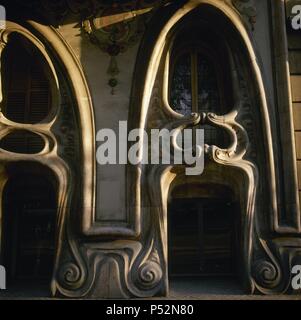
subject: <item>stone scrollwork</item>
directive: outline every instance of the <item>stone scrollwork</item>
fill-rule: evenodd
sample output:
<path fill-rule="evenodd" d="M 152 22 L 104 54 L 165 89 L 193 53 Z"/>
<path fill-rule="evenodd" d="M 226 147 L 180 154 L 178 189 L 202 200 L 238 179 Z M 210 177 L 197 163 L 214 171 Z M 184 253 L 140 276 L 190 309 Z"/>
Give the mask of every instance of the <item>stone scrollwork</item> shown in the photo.
<path fill-rule="evenodd" d="M 136 297 L 143 298 L 155 295 L 159 292 L 161 285 L 160 285 L 163 275 L 160 261 L 156 259 L 160 257 L 153 251 L 149 256 L 145 255 L 142 244 L 137 241 L 127 240 L 129 241 L 116 241 L 107 243 L 93 243 L 85 244 L 82 248 L 86 257 L 89 261 L 89 274 L 80 288 L 73 286 L 74 281 L 77 282 L 80 274 L 77 266 L 69 263 L 62 265 L 62 274 L 64 277 L 64 282 L 69 282 L 69 290 L 61 291 L 64 295 L 72 297 L 104 297 L 127 298 Z"/>
<path fill-rule="evenodd" d="M 283 274 L 278 256 L 274 255 L 265 242 L 261 229 L 264 223 L 256 224 L 257 219 L 263 220 L 262 216 L 269 214 L 277 215 L 277 208 L 275 204 L 275 172 L 269 115 L 262 77 L 249 32 L 245 32 L 247 27 L 239 18 L 236 11 L 247 18 L 250 23 L 254 26 L 256 15 L 255 1 L 232 1 L 233 7 L 229 7 L 228 3 L 218 2 L 216 9 L 222 11 L 231 18 L 242 38 L 248 51 L 250 65 L 245 65 L 246 57 L 242 56 L 240 52 L 235 50 L 236 45 L 230 43 L 231 36 L 225 38 L 230 64 L 234 106 L 226 115 L 218 115 L 209 112 L 187 116 L 182 116 L 171 109 L 168 100 L 168 69 L 170 56 L 167 52 L 172 38 L 168 33 L 185 15 L 200 5 L 205 4 L 213 5 L 213 1 L 199 1 L 190 1 L 170 19 L 154 44 L 150 55 L 145 83 L 136 86 L 143 92 L 142 99 L 132 105 L 141 108 L 139 123 L 135 114 L 133 127 L 138 124 L 146 129 L 157 128 L 175 129 L 175 133 L 172 139 L 172 146 L 177 149 L 176 134 L 188 126 L 210 125 L 225 131 L 230 137 L 230 144 L 225 149 L 215 145 L 204 146 L 206 153 L 212 164 L 210 170 L 216 165 L 219 169 L 224 167 L 224 172 L 231 170 L 236 177 L 228 176 L 229 181 L 220 181 L 232 184 L 233 189 L 239 183 L 242 222 L 242 244 L 243 278 L 246 290 L 251 293 L 257 291 L 263 293 L 279 292 L 283 279 Z M 134 181 L 141 190 L 141 196 L 138 208 L 142 211 L 147 207 L 152 218 L 147 225 L 148 229 L 154 230 L 147 235 L 147 239 L 152 239 L 158 251 L 162 270 L 161 291 L 168 291 L 164 284 L 166 280 L 168 260 L 167 253 L 167 206 L 168 198 L 171 188 L 182 179 L 187 180 L 183 173 L 185 169 L 185 165 L 162 165 L 139 167 Z M 265 207 L 261 201 L 270 202 L 270 212 L 263 212 Z M 208 181 L 205 167 L 205 173 L 199 180 Z M 268 179 L 262 180 L 260 172 L 264 171 Z M 147 279 L 155 279 L 155 273 L 149 273 Z M 198 183 L 198 179 L 193 177 L 193 183 Z M 145 260 L 149 256 L 145 248 Z M 134 93 L 135 97 L 139 96 L 138 92 Z M 215 176 L 215 182 L 219 177 Z M 248 78 L 251 73 L 252 77 Z"/>
<path fill-rule="evenodd" d="M 79 243 L 74 238 L 74 232 L 72 229 L 72 220 L 70 216 L 70 212 L 67 211 L 64 225 L 66 225 L 64 229 L 66 232 L 61 234 L 60 245 L 60 252 L 63 252 L 63 255 L 57 255 L 54 273 L 55 274 L 53 282 L 51 287 L 53 295 L 62 295 L 68 297 L 78 297 L 83 295 L 82 292 L 87 280 L 88 274 L 88 268 L 86 262 L 82 253 L 80 249 Z M 64 262 L 66 258 L 67 262 Z M 64 238 L 65 240 L 63 244 Z"/>
<path fill-rule="evenodd" d="M 258 284 L 262 286 L 263 287 L 269 288 L 273 288 L 277 286 L 280 276 L 278 271 L 274 264 L 268 261 L 264 260 L 260 260 L 255 263 L 255 266 L 253 272 L 254 272 L 254 276 Z"/>
<path fill-rule="evenodd" d="M 157 262 L 151 261 L 147 261 L 140 266 L 138 270 L 139 280 L 139 287 L 140 285 L 142 289 L 148 289 L 146 290 L 152 289 L 159 284 L 162 278 L 162 270 L 160 264 Z"/>
<path fill-rule="evenodd" d="M 58 278 L 54 283 L 59 294 L 70 297 L 139 298 L 168 294 L 167 206 L 169 194 L 174 186 L 190 179 L 194 183 L 211 183 L 213 178 L 215 183 L 227 183 L 235 192 L 240 203 L 242 237 L 240 246 L 242 276 L 246 291 L 250 293 L 259 292 L 265 294 L 286 292 L 289 280 L 285 275 L 283 268 L 291 263 L 284 252 L 291 242 L 275 245 L 276 240 L 264 239 L 269 227 L 262 222 L 269 215 L 278 216 L 275 196 L 276 178 L 270 122 L 263 80 L 255 51 L 246 26 L 238 15 L 237 10 L 253 25 L 255 21 L 256 13 L 255 2 L 250 0 L 232 1 L 233 6 L 229 6 L 230 1 L 218 1 L 206 0 L 191 0 L 171 14 L 156 38 L 151 32 L 152 43 L 142 42 L 141 55 L 137 63 L 139 74 L 134 80 L 129 127 L 148 130 L 152 128 L 175 130 L 172 139 L 173 148 L 179 148 L 176 142 L 177 133 L 188 127 L 207 125 L 213 126 L 227 133 L 230 139 L 229 145 L 221 149 L 218 145 L 205 145 L 207 161 L 210 165 L 209 174 L 206 169 L 203 176 L 191 178 L 185 177 L 184 171 L 187 166 L 174 164 L 143 165 L 139 164 L 128 171 L 127 182 L 133 192 L 128 194 L 132 204 L 130 214 L 134 217 L 139 217 L 139 234 L 132 234 L 124 240 L 101 241 L 77 242 L 71 229 L 67 229 L 67 244 L 61 243 L 63 252 L 67 252 L 66 260 L 57 260 L 57 269 Z M 210 5 L 226 15 L 235 27 L 225 28 L 224 39 L 228 52 L 231 73 L 233 102 L 232 110 L 222 116 L 210 112 L 193 114 L 184 117 L 170 108 L 168 96 L 169 52 L 172 40 L 172 31 L 185 15 L 202 5 Z M 93 224 L 93 213 L 87 211 L 83 218 L 84 235 L 91 235 L 90 229 Z M 231 39 L 237 39 L 237 34 L 231 32 L 238 32 L 241 44 L 231 43 Z M 222 170 L 223 177 L 217 177 Z M 239 46 L 245 50 L 235 50 Z M 263 179 L 259 172 L 264 172 Z M 141 74 L 146 75 L 142 81 Z M 98 233 L 92 233 L 97 238 Z"/>
<path fill-rule="evenodd" d="M 76 289 L 80 286 L 77 284 L 82 282 L 80 281 L 81 277 L 81 273 L 80 269 L 77 265 L 72 262 L 68 263 L 66 263 L 60 267 L 59 271 L 59 275 L 58 275 L 60 282 L 70 289 Z"/>
<path fill-rule="evenodd" d="M 266 294 L 281 293 L 281 286 L 283 278 L 280 264 L 272 253 L 268 245 L 267 241 L 260 239 L 259 242 L 259 246 L 263 249 L 261 251 L 265 253 L 265 257 L 255 259 L 252 272 L 254 277 L 256 289 L 261 293 Z"/>

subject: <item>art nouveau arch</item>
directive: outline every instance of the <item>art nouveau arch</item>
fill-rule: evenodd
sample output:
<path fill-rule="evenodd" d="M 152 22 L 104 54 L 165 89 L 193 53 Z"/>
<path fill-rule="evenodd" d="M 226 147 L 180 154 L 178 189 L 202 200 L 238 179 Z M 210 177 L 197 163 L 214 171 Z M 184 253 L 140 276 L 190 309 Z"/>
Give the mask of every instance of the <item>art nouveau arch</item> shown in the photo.
<path fill-rule="evenodd" d="M 78 246 L 74 238 L 74 232 L 82 223 L 84 231 L 94 216 L 95 187 L 94 126 L 94 118 L 92 104 L 88 88 L 80 65 L 69 47 L 57 32 L 53 28 L 44 26 L 36 22 L 30 21 L 21 24 L 11 21 L 7 21 L 6 28 L 1 31 L 1 55 L 5 50 L 11 35 L 17 34 L 27 40 L 33 47 L 37 48 L 40 55 L 50 70 L 53 103 L 49 116 L 39 123 L 29 124 L 17 123 L 6 118 L 1 111 L 0 116 L 0 134 L 2 138 L 11 132 L 18 130 L 25 130 L 33 133 L 41 137 L 45 146 L 39 153 L 31 154 L 14 153 L 3 149 L 0 150 L 1 173 L 1 195 L 8 178 L 6 174 L 6 165 L 13 163 L 17 166 L 19 162 L 38 163 L 49 168 L 58 181 L 58 204 L 55 261 L 51 288 L 53 295 L 57 292 L 67 292 L 72 288 L 81 286 L 87 272 L 84 261 L 79 253 Z M 72 158 L 79 163 L 72 163 Z M 74 202 L 76 198 L 81 200 Z M 76 273 L 71 277 L 72 272 Z M 2 94 L 1 103 L 3 104 Z"/>
<path fill-rule="evenodd" d="M 250 30 L 230 2 L 221 2 L 206 0 L 197 0 L 175 7 L 165 9 L 165 15 L 160 11 L 160 22 L 154 17 L 154 25 L 151 34 L 145 36 L 145 42 L 141 46 L 141 55 L 136 67 L 139 72 L 138 82 L 133 85 L 133 97 L 130 115 L 131 128 L 139 127 L 147 130 L 154 127 L 179 129 L 205 122 L 225 130 L 230 137 L 231 143 L 227 149 L 220 149 L 216 146 L 207 146 L 207 157 L 218 166 L 228 167 L 237 172 L 244 190 L 242 214 L 244 223 L 243 230 L 244 285 L 246 290 L 250 292 L 260 291 L 266 293 L 276 291 L 281 287 L 281 267 L 272 254 L 263 235 L 279 228 L 276 195 L 276 177 L 270 118 L 262 70 Z M 228 35 L 223 28 L 225 42 L 229 51 L 233 88 L 234 104 L 231 111 L 224 116 L 218 116 L 214 114 L 193 114 L 189 117 L 184 117 L 171 109 L 168 99 L 169 51 L 174 35 L 187 16 L 197 11 L 203 10 L 212 13 L 210 22 L 224 21 Z M 166 208 L 170 185 L 183 174 L 183 168 L 172 166 L 145 166 L 129 167 L 128 174 L 129 184 L 135 197 L 135 214 L 138 220 L 147 215 L 153 217 L 152 222 L 148 221 L 148 228 L 154 230 L 147 235 L 154 238 L 146 241 L 151 247 L 149 252 L 140 253 L 140 259 L 147 259 L 145 253 L 152 259 L 150 252 L 158 252 L 157 262 L 162 268 L 162 279 L 156 279 L 159 290 L 168 291 L 166 239 Z M 254 149 L 254 134 L 257 128 L 262 128 L 261 141 L 253 151 L 255 155 L 251 156 L 251 145 Z M 247 119 L 252 112 L 259 114 L 253 120 Z M 252 128 L 252 120 L 258 124 Z M 141 73 L 145 79 L 141 84 Z M 154 250 L 154 242 L 159 243 Z"/>

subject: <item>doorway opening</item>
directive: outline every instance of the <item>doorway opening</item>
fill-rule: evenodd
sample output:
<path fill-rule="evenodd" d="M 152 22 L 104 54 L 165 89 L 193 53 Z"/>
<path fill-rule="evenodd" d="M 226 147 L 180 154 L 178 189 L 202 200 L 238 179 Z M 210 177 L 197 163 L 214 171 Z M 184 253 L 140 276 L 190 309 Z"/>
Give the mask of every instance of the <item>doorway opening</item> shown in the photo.
<path fill-rule="evenodd" d="M 8 180 L 3 191 L 2 212 L 1 239 L 1 258 L 2 264 L 6 267 L 8 288 L 13 287 L 31 288 L 41 286 L 49 285 L 51 280 L 53 270 L 55 249 L 55 238 L 57 211 L 57 194 L 56 181 L 49 171 L 40 165 L 32 163 L 13 165 L 8 170 Z"/>
<path fill-rule="evenodd" d="M 187 279 L 209 283 L 210 279 L 214 281 L 222 279 L 228 281 L 237 281 L 239 273 L 240 247 L 240 216 L 239 204 L 235 200 L 230 189 L 220 186 L 209 185 L 203 186 L 188 186 L 186 185 L 175 188 L 171 195 L 170 201 L 168 207 L 168 264 L 169 280 L 176 281 Z"/>

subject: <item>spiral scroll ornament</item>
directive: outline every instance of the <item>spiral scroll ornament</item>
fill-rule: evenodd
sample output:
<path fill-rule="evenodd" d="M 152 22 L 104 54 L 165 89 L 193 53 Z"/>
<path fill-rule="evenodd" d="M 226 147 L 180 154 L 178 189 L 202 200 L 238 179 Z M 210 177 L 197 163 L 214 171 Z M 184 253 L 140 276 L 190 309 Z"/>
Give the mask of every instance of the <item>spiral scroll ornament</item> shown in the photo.
<path fill-rule="evenodd" d="M 72 289 L 80 287 L 82 282 L 82 273 L 79 267 L 75 264 L 70 262 L 71 263 L 66 263 L 62 265 L 59 271 L 59 279 L 63 287 L 71 288 Z"/>
<path fill-rule="evenodd" d="M 254 276 L 258 284 L 263 287 L 268 288 L 272 288 L 276 287 L 279 283 L 281 276 L 279 271 L 277 267 L 272 263 L 268 261 L 264 260 L 260 260 L 255 266 L 254 271 Z"/>
<path fill-rule="evenodd" d="M 137 286 L 141 287 L 143 289 L 149 290 L 155 288 L 160 282 L 162 278 L 163 274 L 162 270 L 159 264 L 153 261 L 148 261 L 144 263 L 138 268 L 137 279 Z"/>

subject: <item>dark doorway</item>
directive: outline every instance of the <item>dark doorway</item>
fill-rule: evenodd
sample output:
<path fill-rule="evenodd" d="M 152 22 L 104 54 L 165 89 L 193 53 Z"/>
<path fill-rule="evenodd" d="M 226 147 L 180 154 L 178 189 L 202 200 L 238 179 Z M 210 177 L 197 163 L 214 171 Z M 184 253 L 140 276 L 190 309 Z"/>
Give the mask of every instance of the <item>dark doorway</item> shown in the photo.
<path fill-rule="evenodd" d="M 3 214 L 1 248 L 1 257 L 6 268 L 8 277 L 8 285 L 13 285 L 25 282 L 32 284 L 40 284 L 49 283 L 52 275 L 54 259 L 55 243 L 55 233 L 57 206 L 57 200 L 56 189 L 48 173 L 36 166 L 33 170 L 29 170 L 26 174 L 23 168 L 16 168 L 15 173 L 8 181 L 5 187 L 3 198 Z"/>
<path fill-rule="evenodd" d="M 169 253 L 168 257 L 169 273 L 170 277 L 185 276 L 237 276 L 237 271 L 239 244 L 239 239 L 238 230 L 239 222 L 238 207 L 236 203 L 228 199 L 210 198 L 181 198 L 179 199 L 173 199 L 168 208 L 168 243 Z"/>

